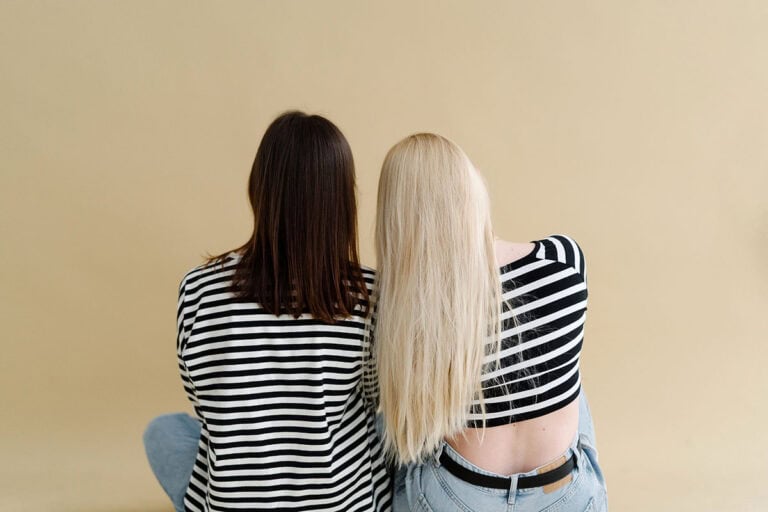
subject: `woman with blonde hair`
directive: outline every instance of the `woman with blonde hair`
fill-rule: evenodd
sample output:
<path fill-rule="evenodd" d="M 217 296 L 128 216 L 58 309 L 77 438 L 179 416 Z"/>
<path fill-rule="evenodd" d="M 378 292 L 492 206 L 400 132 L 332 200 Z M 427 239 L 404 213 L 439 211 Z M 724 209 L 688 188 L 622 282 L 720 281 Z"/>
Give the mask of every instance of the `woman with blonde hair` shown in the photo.
<path fill-rule="evenodd" d="M 393 510 L 478 511 L 607 510 L 605 484 L 598 464 L 591 417 L 581 389 L 579 366 L 587 299 L 586 274 L 583 253 L 573 240 L 560 234 L 533 243 L 513 243 L 493 239 L 488 195 L 483 180 L 459 146 L 436 134 L 417 134 L 400 141 L 387 153 L 380 176 L 376 226 L 376 247 L 378 263 L 375 341 L 369 369 L 377 372 L 385 449 L 398 463 Z"/>

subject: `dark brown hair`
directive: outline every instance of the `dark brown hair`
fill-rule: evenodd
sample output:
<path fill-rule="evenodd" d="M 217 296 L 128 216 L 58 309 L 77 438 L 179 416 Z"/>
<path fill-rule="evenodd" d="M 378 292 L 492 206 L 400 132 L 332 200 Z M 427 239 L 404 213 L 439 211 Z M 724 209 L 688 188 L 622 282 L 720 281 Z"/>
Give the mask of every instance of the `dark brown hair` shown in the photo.
<path fill-rule="evenodd" d="M 276 315 L 286 313 L 297 317 L 303 313 L 332 324 L 336 318 L 349 316 L 358 304 L 365 315 L 368 311 L 368 293 L 360 267 L 358 254 L 354 162 L 347 140 L 335 125 L 324 117 L 293 111 L 282 114 L 268 127 L 258 148 L 249 179 L 248 192 L 254 215 L 254 229 L 250 240 L 238 250 L 242 257 L 236 266 L 233 283 L 236 295 L 242 299 L 258 302 L 269 312 Z"/>

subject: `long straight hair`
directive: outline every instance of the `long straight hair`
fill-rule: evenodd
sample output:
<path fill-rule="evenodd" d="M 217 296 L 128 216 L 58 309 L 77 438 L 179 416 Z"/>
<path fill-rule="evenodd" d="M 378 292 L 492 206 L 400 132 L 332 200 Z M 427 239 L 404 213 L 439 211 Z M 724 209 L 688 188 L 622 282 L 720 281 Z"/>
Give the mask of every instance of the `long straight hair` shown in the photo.
<path fill-rule="evenodd" d="M 339 129 L 330 121 L 320 116 L 291 111 L 276 118 L 267 129 L 258 148 L 249 178 L 248 191 L 254 218 L 253 232 L 249 240 L 236 251 L 241 255 L 233 275 L 233 287 L 236 295 L 242 299 L 258 302 L 269 312 L 276 315 L 287 313 L 297 318 L 304 313 L 331 324 L 339 317 L 348 317 L 358 305 L 365 315 L 368 311 L 368 293 L 360 267 L 358 252 L 354 162 L 349 144 Z"/>
<path fill-rule="evenodd" d="M 498 354 L 501 287 L 494 251 L 488 194 L 482 179 L 460 147 L 445 138 L 434 134 L 415 134 L 401 141 L 389 151 L 383 164 L 379 182 L 375 238 L 378 270 L 378 290 L 374 354 L 380 388 L 380 406 L 386 423 L 384 441 L 386 450 L 401 463 L 420 462 L 436 449 L 445 437 L 452 437 L 464 429 L 473 400 L 478 398 L 485 418 L 481 379 L 484 356 L 491 350 Z"/>

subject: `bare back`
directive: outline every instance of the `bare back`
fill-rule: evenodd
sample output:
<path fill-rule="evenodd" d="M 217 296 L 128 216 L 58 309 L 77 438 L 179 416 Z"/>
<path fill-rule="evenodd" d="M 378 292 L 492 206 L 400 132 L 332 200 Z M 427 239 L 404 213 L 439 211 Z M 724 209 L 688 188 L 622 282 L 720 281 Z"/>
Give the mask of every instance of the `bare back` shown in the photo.
<path fill-rule="evenodd" d="M 543 416 L 520 422 L 499 426 L 486 428 L 484 434 L 482 429 L 467 428 L 462 435 L 446 440 L 456 451 L 473 464 L 487 471 L 506 475 L 531 471 L 557 458 L 567 450 L 577 433 L 579 416 L 578 399 L 562 408 Z M 535 246 L 531 243 L 515 243 L 497 240 L 495 245 L 496 259 L 500 267 L 522 258 L 532 252 Z"/>

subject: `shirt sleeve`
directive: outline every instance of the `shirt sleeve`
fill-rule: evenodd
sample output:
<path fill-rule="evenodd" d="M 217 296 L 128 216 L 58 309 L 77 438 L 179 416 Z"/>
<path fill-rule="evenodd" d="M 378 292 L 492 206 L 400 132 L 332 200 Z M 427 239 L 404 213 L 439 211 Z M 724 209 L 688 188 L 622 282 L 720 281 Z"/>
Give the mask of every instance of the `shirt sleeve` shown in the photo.
<path fill-rule="evenodd" d="M 375 342 L 375 330 L 376 308 L 374 303 L 372 313 L 369 322 L 366 322 L 366 333 L 364 338 L 363 347 L 362 384 L 362 388 L 363 396 L 367 406 L 375 412 L 378 410 L 379 402 L 379 398 L 378 377 L 376 355 L 374 344 Z"/>
<path fill-rule="evenodd" d="M 581 277 L 586 284 L 587 274 L 585 260 L 583 252 L 577 242 L 569 236 L 557 234 L 540 241 L 540 248 L 537 257 L 547 259 L 553 261 L 557 261 L 574 269 Z"/>
<path fill-rule="evenodd" d="M 205 505 L 206 488 L 208 479 L 208 437 L 195 388 L 188 371 L 183 355 L 194 321 L 194 315 L 193 311 L 186 302 L 186 293 L 187 275 L 179 285 L 179 294 L 177 308 L 177 360 L 183 386 L 186 394 L 193 406 L 196 415 L 203 425 L 197 455 L 184 498 L 185 510 L 197 512 L 202 512 L 207 509 Z"/>
<path fill-rule="evenodd" d="M 177 307 L 177 360 L 182 383 L 186 394 L 191 403 L 198 418 L 202 421 L 202 416 L 200 412 L 198 399 L 185 362 L 183 356 L 183 351 L 189 338 L 189 334 L 193 320 L 188 313 L 185 294 L 186 282 L 186 276 L 182 281 L 179 287 L 179 295 Z"/>

